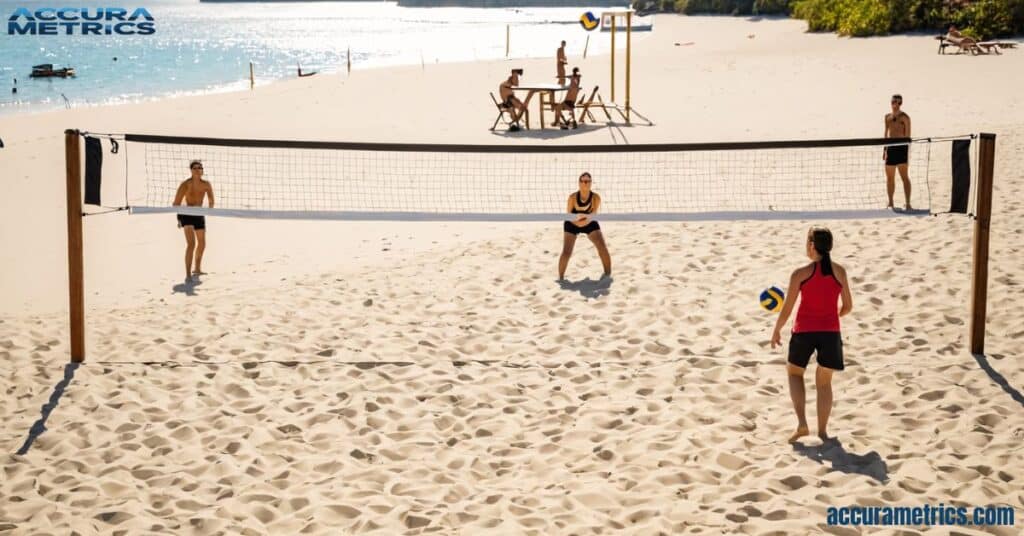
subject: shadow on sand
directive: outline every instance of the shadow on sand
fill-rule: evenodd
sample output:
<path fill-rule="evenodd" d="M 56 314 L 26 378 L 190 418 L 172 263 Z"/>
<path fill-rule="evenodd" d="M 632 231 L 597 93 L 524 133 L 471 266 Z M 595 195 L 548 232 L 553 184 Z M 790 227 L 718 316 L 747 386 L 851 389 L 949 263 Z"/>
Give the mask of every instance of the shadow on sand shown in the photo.
<path fill-rule="evenodd" d="M 988 357 L 983 354 L 973 354 L 973 356 L 978 363 L 982 370 L 1016 402 L 1024 407 L 1024 395 L 1014 387 L 1010 385 L 1006 378 L 993 368 L 989 362 Z"/>
<path fill-rule="evenodd" d="M 16 454 L 23 455 L 27 454 L 35 440 L 47 430 L 45 425 L 48 418 L 53 410 L 58 404 L 65 390 L 73 378 L 75 372 L 81 363 L 69 363 L 65 366 L 63 379 L 57 383 L 49 399 L 41 408 L 41 413 L 40 417 L 31 427 L 27 438 L 22 446 Z"/>
<path fill-rule="evenodd" d="M 579 292 L 583 297 L 590 298 L 597 298 L 609 295 L 611 285 L 613 281 L 613 277 L 607 276 L 597 280 L 593 280 L 589 278 L 573 282 L 563 280 L 557 281 L 562 290 L 566 290 Z"/>
<path fill-rule="evenodd" d="M 202 283 L 198 276 L 192 276 L 191 278 L 183 282 L 176 284 L 172 288 L 172 293 L 182 293 L 188 296 L 196 296 L 196 288 L 202 284 Z"/>
<path fill-rule="evenodd" d="M 603 129 L 603 125 L 588 123 L 580 124 L 578 129 L 563 129 L 546 125 L 544 129 L 540 129 L 535 125 L 530 129 L 525 129 L 513 132 L 513 131 L 499 129 L 492 131 L 492 135 L 511 138 L 553 139 L 563 138 Z"/>
<path fill-rule="evenodd" d="M 871 477 L 881 483 L 887 483 L 889 479 L 887 465 L 877 452 L 873 451 L 863 455 L 848 452 L 837 438 L 832 437 L 817 445 L 810 446 L 799 443 L 792 444 L 794 451 L 806 457 L 819 463 L 829 462 L 833 471 L 838 471 L 849 474 L 859 474 Z"/>

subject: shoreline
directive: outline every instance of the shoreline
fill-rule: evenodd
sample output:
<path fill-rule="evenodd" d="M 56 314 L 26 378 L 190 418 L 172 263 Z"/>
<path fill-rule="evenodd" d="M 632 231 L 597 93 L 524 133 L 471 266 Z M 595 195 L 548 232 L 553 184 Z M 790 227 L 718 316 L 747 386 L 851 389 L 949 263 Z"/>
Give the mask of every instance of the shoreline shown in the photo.
<path fill-rule="evenodd" d="M 63 112 L 79 109 L 94 109 L 107 107 L 114 108 L 122 106 L 155 103 L 177 99 L 190 98 L 229 93 L 242 93 L 279 84 L 316 78 L 334 77 L 341 78 L 342 82 L 359 71 L 368 72 L 391 69 L 415 68 L 417 63 L 397 63 L 393 64 L 365 64 L 357 70 L 354 66 L 351 75 L 343 69 L 318 71 L 314 76 L 300 77 L 293 75 L 286 77 L 265 79 L 261 84 L 258 80 L 253 88 L 249 89 L 247 78 L 212 89 L 189 91 L 143 97 L 131 100 L 83 104 L 67 108 L 57 107 L 38 110 L 4 112 L 0 107 L 0 118 L 31 115 L 44 113 Z M 523 56 L 519 57 L 472 59 L 460 59 L 421 64 L 424 70 L 431 66 L 470 64 L 501 61 L 535 61 L 542 57 Z M 600 57 L 608 55 L 603 53 L 589 54 L 589 57 Z"/>
<path fill-rule="evenodd" d="M 474 57 L 469 57 L 469 49 L 458 51 L 443 48 L 432 50 L 419 47 L 421 57 L 415 57 L 416 46 L 397 54 L 390 50 L 372 46 L 363 49 L 353 48 L 353 70 L 374 70 L 384 68 L 423 65 L 437 65 L 483 61 L 512 60 L 523 60 L 546 57 L 549 51 L 534 50 L 529 46 L 517 46 L 516 28 L 524 28 L 523 36 L 529 36 L 533 27 L 551 27 L 551 32 L 560 31 L 559 27 L 579 24 L 570 18 L 565 20 L 532 20 L 536 14 L 559 9 L 555 8 L 542 9 L 538 8 L 527 12 L 526 16 L 515 16 L 511 22 L 513 33 L 512 57 L 508 58 L 489 48 L 470 47 Z M 237 79 L 177 90 L 161 90 L 151 94 L 131 97 L 114 95 L 89 102 L 76 102 L 72 98 L 72 108 L 106 106 L 157 101 L 166 99 L 244 90 L 248 88 L 248 67 L 242 64 Z M 24 102 L 18 105 L 9 104 L 0 108 L 0 118 L 19 115 L 67 109 L 59 96 L 43 94 L 51 100 L 47 103 L 35 102 Z M 294 66 L 271 62 L 267 72 L 272 74 L 268 77 L 261 77 L 260 61 L 256 61 L 256 87 L 296 78 Z M 345 75 L 346 63 L 328 55 L 321 67 L 312 67 L 318 63 L 305 62 L 305 70 L 318 70 L 317 76 L 330 75 Z M 504 42 L 506 22 L 501 22 L 500 37 Z M 29 76 L 15 76 L 13 70 L 8 73 L 18 79 L 27 79 Z M 471 26 L 478 23 L 471 20 L 459 22 Z M 86 88 L 86 94 L 96 93 L 96 88 Z M 483 19 L 477 24 L 498 24 Z M 593 55 L 603 53 L 590 48 Z M 487 57 L 486 52 L 493 52 L 495 57 Z M 360 59 L 360 50 L 365 50 L 364 57 Z M 389 20 L 385 15 L 376 15 L 384 20 Z M 530 37 L 524 37 L 522 42 L 530 42 Z M 71 95 L 73 88 L 63 91 Z M 28 96 L 31 91 L 21 91 Z M 484 56 L 477 56 L 482 51 Z"/>

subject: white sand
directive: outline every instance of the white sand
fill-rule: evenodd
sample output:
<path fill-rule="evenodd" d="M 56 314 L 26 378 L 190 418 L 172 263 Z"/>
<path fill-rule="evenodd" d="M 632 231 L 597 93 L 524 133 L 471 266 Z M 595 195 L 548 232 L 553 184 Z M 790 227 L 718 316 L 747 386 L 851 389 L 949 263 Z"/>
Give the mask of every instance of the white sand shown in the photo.
<path fill-rule="evenodd" d="M 546 74 L 550 62 L 510 61 L 378 70 L 284 82 L 246 92 L 0 118 L 4 196 L 0 197 L 0 407 L 2 456 L 0 530 L 18 534 L 118 533 L 379 533 L 544 534 L 635 533 L 858 534 L 860 530 L 825 527 L 827 505 L 1004 504 L 1021 511 L 1024 366 L 1018 348 L 1024 338 L 1021 275 L 1024 258 L 1024 117 L 1024 51 L 997 57 L 942 57 L 929 36 L 852 40 L 802 33 L 802 22 L 659 17 L 656 34 L 635 44 L 633 103 L 657 125 L 491 135 L 493 108 L 487 96 L 511 65 Z M 569 269 L 570 289 L 554 282 L 561 230 L 550 225 L 402 224 L 212 221 L 204 281 L 191 296 L 177 291 L 182 241 L 171 216 L 104 216 L 85 219 L 88 363 L 68 371 L 63 191 L 63 129 L 272 138 L 489 143 L 619 143 L 879 136 L 892 92 L 903 92 L 916 136 L 988 131 L 998 134 L 987 354 L 982 366 L 966 349 L 972 222 L 962 216 L 830 223 L 837 237 L 836 257 L 851 273 L 856 310 L 843 321 L 848 370 L 836 376 L 832 431 L 842 447 L 807 438 L 796 450 L 784 441 L 795 425 L 783 373 L 784 353 L 766 347 L 773 318 L 756 308 L 756 293 L 800 264 L 806 222 L 605 225 L 616 273 L 610 286 L 593 282 L 601 269 L 592 247 L 581 241 Z M 580 61 L 589 85 L 607 85 L 606 56 Z M 26 455 L 16 455 L 42 413 L 49 417 Z M 814 388 L 809 388 L 808 417 L 814 421 Z"/>

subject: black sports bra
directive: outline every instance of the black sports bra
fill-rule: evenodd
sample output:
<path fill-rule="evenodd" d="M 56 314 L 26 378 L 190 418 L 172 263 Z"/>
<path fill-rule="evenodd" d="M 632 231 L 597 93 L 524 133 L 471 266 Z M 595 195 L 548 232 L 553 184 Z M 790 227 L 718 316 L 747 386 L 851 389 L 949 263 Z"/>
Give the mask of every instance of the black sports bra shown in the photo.
<path fill-rule="evenodd" d="M 575 206 L 573 208 L 572 213 L 577 214 L 582 213 L 587 214 L 591 213 L 592 209 L 592 203 L 594 198 L 594 194 L 592 191 L 586 203 L 583 202 L 581 194 L 578 190 L 575 194 L 576 198 Z"/>

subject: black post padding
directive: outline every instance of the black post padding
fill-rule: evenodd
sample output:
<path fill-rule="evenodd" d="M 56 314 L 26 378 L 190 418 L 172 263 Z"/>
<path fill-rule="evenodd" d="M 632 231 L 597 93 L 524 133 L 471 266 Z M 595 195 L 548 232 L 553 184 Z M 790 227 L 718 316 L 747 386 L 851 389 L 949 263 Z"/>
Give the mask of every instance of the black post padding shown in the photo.
<path fill-rule="evenodd" d="M 953 140 L 951 157 L 952 171 L 951 206 L 950 211 L 954 213 L 967 213 L 968 209 L 971 178 L 970 153 L 971 140 Z"/>
<path fill-rule="evenodd" d="M 101 143 L 99 138 L 85 137 L 85 189 L 84 200 L 85 204 L 101 206 L 101 189 L 102 167 L 103 156 Z"/>

